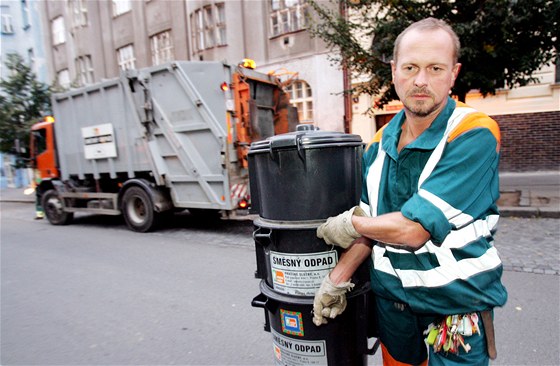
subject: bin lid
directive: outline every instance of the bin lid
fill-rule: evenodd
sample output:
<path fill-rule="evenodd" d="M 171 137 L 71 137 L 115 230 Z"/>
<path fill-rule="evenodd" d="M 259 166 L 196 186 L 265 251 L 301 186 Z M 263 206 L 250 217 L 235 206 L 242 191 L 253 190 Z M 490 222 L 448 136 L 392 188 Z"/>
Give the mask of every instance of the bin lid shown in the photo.
<path fill-rule="evenodd" d="M 359 146 L 363 144 L 361 137 L 359 135 L 330 131 L 325 131 L 308 129 L 272 136 L 264 140 L 252 143 L 248 154 L 267 152 L 272 150 L 296 148 L 299 149 L 307 149 L 331 147 L 339 147 Z"/>

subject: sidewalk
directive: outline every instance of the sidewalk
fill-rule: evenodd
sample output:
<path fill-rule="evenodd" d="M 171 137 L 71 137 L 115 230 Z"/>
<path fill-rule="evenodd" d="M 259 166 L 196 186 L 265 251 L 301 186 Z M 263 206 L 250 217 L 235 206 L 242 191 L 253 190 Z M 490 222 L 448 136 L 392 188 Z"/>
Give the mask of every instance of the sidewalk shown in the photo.
<path fill-rule="evenodd" d="M 535 217 L 560 218 L 560 170 L 558 171 L 534 172 L 513 173 L 505 172 L 500 174 L 500 197 L 498 204 L 502 216 Z"/>
<path fill-rule="evenodd" d="M 7 188 L 0 189 L 0 202 L 12 202 L 31 203 L 35 203 L 35 191 L 28 195 L 24 194 L 26 188 L 13 188 L 9 187 Z"/>
<path fill-rule="evenodd" d="M 555 172 L 537 172 L 515 173 L 500 173 L 500 188 L 501 196 L 498 202 L 501 215 L 505 217 L 533 217 L 560 218 L 560 171 Z M 23 202 L 34 203 L 36 194 L 24 195 L 25 188 L 6 188 L 0 190 L 0 202 Z"/>

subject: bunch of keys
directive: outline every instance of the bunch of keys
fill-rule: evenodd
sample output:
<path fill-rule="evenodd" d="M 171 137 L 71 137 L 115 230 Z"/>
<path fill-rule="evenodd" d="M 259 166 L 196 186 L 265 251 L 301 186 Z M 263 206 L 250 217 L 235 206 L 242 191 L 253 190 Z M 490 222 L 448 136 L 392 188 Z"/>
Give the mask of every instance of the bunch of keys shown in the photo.
<path fill-rule="evenodd" d="M 478 317 L 477 313 L 472 313 L 461 315 L 451 315 L 447 316 L 439 323 L 431 323 L 423 334 L 427 334 L 426 341 L 428 345 L 433 346 L 434 352 L 438 352 L 443 351 L 458 354 L 460 345 L 467 354 L 471 350 L 471 346 L 464 341 L 464 336 L 470 336 L 476 333 L 480 335 L 480 331 L 478 323 Z"/>

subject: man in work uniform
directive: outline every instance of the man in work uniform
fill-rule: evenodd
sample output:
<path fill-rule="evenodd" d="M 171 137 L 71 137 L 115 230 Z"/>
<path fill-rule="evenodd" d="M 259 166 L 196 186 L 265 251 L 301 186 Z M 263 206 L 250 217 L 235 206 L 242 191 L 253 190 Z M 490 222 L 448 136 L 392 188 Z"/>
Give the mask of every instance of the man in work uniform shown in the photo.
<path fill-rule="evenodd" d="M 445 22 L 430 17 L 413 24 L 400 34 L 395 42 L 393 59 L 391 63 L 393 82 L 404 107 L 374 138 L 363 157 L 363 190 L 360 205 L 331 219 L 317 229 L 317 235 L 328 243 L 347 248 L 336 267 L 325 278 L 314 299 L 314 321 L 316 325 L 323 324 L 343 311 L 346 306 L 345 293 L 353 287 L 349 279 L 360 264 L 370 258 L 371 285 L 376 296 L 377 318 L 384 365 L 437 365 L 487 365 L 495 353 L 492 323 L 492 309 L 506 303 L 507 293 L 501 282 L 502 265 L 492 241 L 499 215 L 496 203 L 499 196 L 498 168 L 500 133 L 497 123 L 487 116 L 451 99 L 449 94 L 460 69 L 458 58 L 460 44 L 457 36 Z"/>

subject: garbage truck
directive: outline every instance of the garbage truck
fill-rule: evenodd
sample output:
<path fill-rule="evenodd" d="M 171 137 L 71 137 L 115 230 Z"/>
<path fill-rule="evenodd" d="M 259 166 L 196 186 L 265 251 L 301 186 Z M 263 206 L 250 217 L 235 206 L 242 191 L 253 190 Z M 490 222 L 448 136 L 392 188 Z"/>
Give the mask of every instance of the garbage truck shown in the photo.
<path fill-rule="evenodd" d="M 118 78 L 52 95 L 53 117 L 33 125 L 31 133 L 31 159 L 42 180 L 36 189 L 47 219 L 52 225 L 64 225 L 70 223 L 76 211 L 110 215 L 123 215 L 127 226 L 133 231 L 142 232 L 153 230 L 167 213 L 186 208 L 194 214 L 217 213 L 226 218 L 237 216 L 250 204 L 248 164 L 247 155 L 251 143 L 294 130 L 297 123 L 297 111 L 290 105 L 289 96 L 283 89 L 284 83 L 276 76 L 257 72 L 253 68 L 219 62 L 189 61 L 177 61 L 151 67 L 123 71 Z"/>

